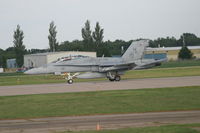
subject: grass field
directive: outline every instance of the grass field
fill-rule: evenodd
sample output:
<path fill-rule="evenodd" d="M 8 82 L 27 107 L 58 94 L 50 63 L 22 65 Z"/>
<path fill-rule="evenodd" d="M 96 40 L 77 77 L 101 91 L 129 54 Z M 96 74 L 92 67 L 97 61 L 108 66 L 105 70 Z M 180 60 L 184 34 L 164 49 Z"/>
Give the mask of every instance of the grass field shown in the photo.
<path fill-rule="evenodd" d="M 200 66 L 195 66 L 191 67 L 186 67 L 168 68 L 160 68 L 143 70 L 139 70 L 133 71 L 135 70 L 129 71 L 127 71 L 125 75 L 122 76 L 122 79 L 128 79 L 147 78 L 154 78 L 167 77 L 194 76 L 200 76 Z M 55 83 L 62 83 L 66 82 L 66 81 L 63 76 L 47 75 L 26 75 L 18 73 L 17 75 L 11 74 L 0 76 L 0 86 L 7 85 L 15 85 L 32 84 L 36 84 Z M 75 79 L 75 82 L 96 81 L 105 80 L 108 80 L 105 78 L 102 79 Z"/>
<path fill-rule="evenodd" d="M 69 131 L 63 132 L 61 133 L 70 133 L 68 132 L 75 133 L 200 133 L 200 131 L 195 130 L 194 128 L 197 127 L 199 128 L 200 126 L 200 124 L 186 124 L 184 125 L 169 125 L 165 126 L 149 127 L 132 128 L 121 129 L 115 130 L 109 130 L 93 131 L 87 131 L 73 132 Z"/>
<path fill-rule="evenodd" d="M 170 61 L 162 63 L 162 65 L 157 68 L 164 68 L 179 67 L 185 67 L 196 66 L 200 66 L 200 60 L 183 60 L 179 61 Z"/>
<path fill-rule="evenodd" d="M 171 88 L 149 89 L 135 90 L 113 91 L 85 92 L 81 93 L 73 93 L 51 94 L 34 95 L 12 96 L 0 96 L 0 119 L 28 118 L 46 117 L 55 116 L 60 116 L 83 115 L 101 114 L 124 113 L 143 112 L 164 111 L 187 110 L 191 110 L 200 109 L 200 86 L 195 87 L 187 87 Z"/>
<path fill-rule="evenodd" d="M 200 66 L 196 66 L 192 67 L 184 67 L 168 68 L 162 68 L 152 69 L 144 70 L 132 71 L 128 71 L 123 77 L 123 79 L 128 79 L 145 78 L 152 78 L 169 77 L 173 77 L 190 76 L 200 76 Z"/>

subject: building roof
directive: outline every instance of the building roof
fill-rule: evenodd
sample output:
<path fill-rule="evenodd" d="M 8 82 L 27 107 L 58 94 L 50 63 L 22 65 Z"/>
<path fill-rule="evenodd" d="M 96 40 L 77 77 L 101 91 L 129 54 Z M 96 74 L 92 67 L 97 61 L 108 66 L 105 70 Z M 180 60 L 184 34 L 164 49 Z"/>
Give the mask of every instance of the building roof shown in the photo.
<path fill-rule="evenodd" d="M 16 59 L 14 58 L 12 59 L 7 59 L 7 61 L 16 61 Z"/>
<path fill-rule="evenodd" d="M 78 53 L 85 52 L 87 51 L 62 51 L 60 52 L 50 52 L 42 53 L 30 54 L 24 55 L 27 56 L 45 56 L 50 55 L 61 54 L 64 53 L 62 54 L 71 53 L 76 53 L 77 54 Z M 88 53 L 93 53 L 95 52 L 86 52 Z"/>
<path fill-rule="evenodd" d="M 166 51 L 175 50 L 179 50 L 183 47 L 167 47 L 153 48 L 149 47 L 145 50 L 148 51 Z M 200 46 L 188 46 L 187 45 L 188 49 L 192 50 L 190 49 L 200 49 Z"/>

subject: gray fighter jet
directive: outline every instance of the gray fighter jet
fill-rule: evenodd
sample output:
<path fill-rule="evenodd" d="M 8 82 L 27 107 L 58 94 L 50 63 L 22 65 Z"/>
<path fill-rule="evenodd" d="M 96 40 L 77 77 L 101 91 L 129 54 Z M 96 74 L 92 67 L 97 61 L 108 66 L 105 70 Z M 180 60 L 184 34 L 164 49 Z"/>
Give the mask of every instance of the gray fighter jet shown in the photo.
<path fill-rule="evenodd" d="M 111 81 L 120 81 L 120 75 L 124 74 L 127 70 L 145 69 L 160 65 L 163 62 L 167 60 L 165 59 L 160 60 L 150 59 L 143 59 L 144 51 L 145 53 L 145 48 L 148 46 L 149 42 L 148 40 L 139 40 L 141 41 L 136 41 L 132 42 L 132 43 L 122 57 L 118 58 L 104 57 L 93 58 L 95 57 L 74 56 L 67 57 L 38 68 L 34 68 L 29 70 L 24 73 L 29 74 L 43 74 L 59 72 L 62 73 L 66 73 L 67 71 L 67 75 L 66 79 L 69 84 L 73 84 L 73 78 L 97 78 L 106 77 Z M 72 76 L 71 73 L 75 73 Z M 86 72 L 87 73 L 82 73 L 82 72 Z"/>

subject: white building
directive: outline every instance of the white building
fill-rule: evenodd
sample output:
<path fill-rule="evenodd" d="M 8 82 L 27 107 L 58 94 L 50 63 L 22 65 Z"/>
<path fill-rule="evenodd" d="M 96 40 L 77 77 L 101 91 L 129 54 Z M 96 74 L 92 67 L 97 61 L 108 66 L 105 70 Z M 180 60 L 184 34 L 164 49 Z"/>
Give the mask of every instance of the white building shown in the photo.
<path fill-rule="evenodd" d="M 147 54 L 158 54 L 165 53 L 169 61 L 170 60 L 177 60 L 178 58 L 178 54 L 179 52 L 182 47 L 161 47 L 159 48 L 147 48 L 146 53 Z M 194 56 L 198 59 L 200 59 L 200 46 L 187 46 L 190 51 L 191 49 L 191 52 L 193 53 L 193 57 Z"/>
<path fill-rule="evenodd" d="M 16 59 L 7 59 L 7 68 L 17 68 Z"/>
<path fill-rule="evenodd" d="M 4 69 L 2 68 L 0 68 L 0 73 L 3 73 L 4 71 Z"/>
<path fill-rule="evenodd" d="M 60 58 L 70 56 L 80 55 L 92 57 L 96 57 L 96 52 L 87 52 L 71 51 L 68 51 L 64 52 L 54 52 L 42 53 L 34 54 L 24 55 L 24 67 L 39 67 L 46 64 L 50 63 L 59 59 Z"/>

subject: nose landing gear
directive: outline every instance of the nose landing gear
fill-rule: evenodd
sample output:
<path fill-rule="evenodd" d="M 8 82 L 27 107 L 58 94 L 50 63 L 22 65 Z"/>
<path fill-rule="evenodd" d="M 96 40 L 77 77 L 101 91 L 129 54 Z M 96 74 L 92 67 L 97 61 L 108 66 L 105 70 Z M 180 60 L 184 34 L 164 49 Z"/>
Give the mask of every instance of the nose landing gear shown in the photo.
<path fill-rule="evenodd" d="M 69 83 L 67 84 L 72 84 L 73 82 L 72 78 L 71 80 L 70 78 L 67 82 Z"/>
<path fill-rule="evenodd" d="M 66 79 L 68 84 L 72 84 L 73 82 L 73 78 L 74 78 L 81 73 L 76 73 L 72 75 L 70 74 L 72 73 L 67 73 L 67 77 L 64 79 Z"/>

